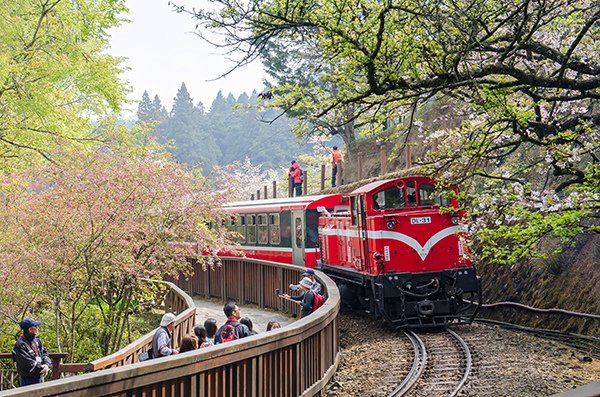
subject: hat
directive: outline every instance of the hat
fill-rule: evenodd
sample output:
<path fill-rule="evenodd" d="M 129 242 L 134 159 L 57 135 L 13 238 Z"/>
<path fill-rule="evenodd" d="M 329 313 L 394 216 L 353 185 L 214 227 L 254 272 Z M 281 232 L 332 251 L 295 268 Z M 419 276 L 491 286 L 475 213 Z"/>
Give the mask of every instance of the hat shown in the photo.
<path fill-rule="evenodd" d="M 294 161 L 293 159 L 291 162 L 292 165 L 296 163 L 295 159 Z"/>
<path fill-rule="evenodd" d="M 165 327 L 175 321 L 175 315 L 172 313 L 165 313 L 162 318 L 160 324 L 161 327 Z"/>
<path fill-rule="evenodd" d="M 22 329 L 26 331 L 31 327 L 36 327 L 42 324 L 42 322 L 34 320 L 31 318 L 24 318 L 20 323 L 21 330 Z"/>
<path fill-rule="evenodd" d="M 305 277 L 298 283 L 302 286 L 308 289 L 312 289 L 311 288 L 313 284 L 313 282 L 307 277 Z"/>
<path fill-rule="evenodd" d="M 306 269 L 306 270 L 303 274 L 303 276 L 314 276 L 315 274 L 314 270 L 309 268 L 310 269 Z"/>

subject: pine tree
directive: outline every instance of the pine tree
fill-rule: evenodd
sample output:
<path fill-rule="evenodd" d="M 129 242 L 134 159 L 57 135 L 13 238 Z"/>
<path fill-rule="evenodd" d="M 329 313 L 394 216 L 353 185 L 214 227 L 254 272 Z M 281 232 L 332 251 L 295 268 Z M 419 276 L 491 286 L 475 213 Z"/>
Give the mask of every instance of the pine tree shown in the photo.
<path fill-rule="evenodd" d="M 155 94 L 151 107 L 151 111 L 152 119 L 157 122 L 162 123 L 166 122 L 168 118 L 168 113 L 162 104 L 160 99 L 157 94 L 156 96 Z"/>
<path fill-rule="evenodd" d="M 221 91 L 220 90 L 217 94 L 217 95 L 213 101 L 210 109 L 210 113 L 214 115 L 214 114 L 219 113 L 223 113 L 227 112 L 231 110 L 231 106 L 227 101 L 223 95 Z"/>
<path fill-rule="evenodd" d="M 142 98 L 138 105 L 137 117 L 139 122 L 146 122 L 146 123 L 151 121 L 151 114 L 152 104 L 148 92 L 144 91 Z"/>
<path fill-rule="evenodd" d="M 171 150 L 178 161 L 194 166 L 201 165 L 205 171 L 209 171 L 220 156 L 220 151 L 212 135 L 208 133 L 203 124 L 204 120 L 204 116 L 202 110 L 193 106 L 193 101 L 183 82 L 174 99 L 173 107 L 170 113 L 170 116 L 166 124 L 165 137 L 174 141 L 174 146 Z"/>

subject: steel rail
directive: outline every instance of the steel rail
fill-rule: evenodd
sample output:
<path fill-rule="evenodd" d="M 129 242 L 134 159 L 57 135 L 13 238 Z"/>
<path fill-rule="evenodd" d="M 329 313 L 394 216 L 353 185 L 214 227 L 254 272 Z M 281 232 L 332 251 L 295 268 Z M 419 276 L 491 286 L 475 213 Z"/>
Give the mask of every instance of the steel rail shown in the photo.
<path fill-rule="evenodd" d="M 388 397 L 398 397 L 403 396 L 409 392 L 416 384 L 421 377 L 426 367 L 427 359 L 427 354 L 425 346 L 421 338 L 415 333 L 413 331 L 405 330 L 404 332 L 412 345 L 415 353 L 412 366 L 407 375 L 397 388 L 388 395 Z"/>
<path fill-rule="evenodd" d="M 467 344 L 462 337 L 460 337 L 457 333 L 450 329 L 445 330 L 452 335 L 458 343 L 463 351 L 465 359 L 465 370 L 461 379 L 455 388 L 451 392 L 448 397 L 453 397 L 457 395 L 461 391 L 469 376 L 471 371 L 472 365 L 472 358 L 470 350 Z"/>
<path fill-rule="evenodd" d="M 421 378 L 427 365 L 427 352 L 426 347 L 423 341 L 418 335 L 411 331 L 404 331 L 406 335 L 409 339 L 414 349 L 415 354 L 412 366 L 407 375 L 400 385 L 389 394 L 388 397 L 397 397 L 404 396 L 414 389 L 417 383 Z M 463 388 L 471 372 L 472 366 L 472 356 L 469 347 L 462 337 L 452 330 L 446 328 L 445 331 L 451 336 L 455 343 L 461 351 L 464 359 L 464 370 L 460 380 L 458 382 L 447 395 L 449 397 L 454 397 L 458 395 Z"/>

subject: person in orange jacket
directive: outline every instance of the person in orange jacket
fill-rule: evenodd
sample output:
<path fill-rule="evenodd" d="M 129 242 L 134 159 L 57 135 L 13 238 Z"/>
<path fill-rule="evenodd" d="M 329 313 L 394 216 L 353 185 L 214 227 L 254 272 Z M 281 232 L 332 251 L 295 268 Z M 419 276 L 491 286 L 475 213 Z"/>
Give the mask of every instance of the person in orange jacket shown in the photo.
<path fill-rule="evenodd" d="M 295 191 L 295 196 L 297 197 L 302 195 L 302 171 L 300 168 L 299 164 L 294 160 L 292 160 L 292 165 L 290 169 L 289 174 L 293 179 L 293 187 Z"/>
<path fill-rule="evenodd" d="M 332 187 L 336 187 L 336 181 L 338 169 L 338 165 L 343 161 L 343 157 L 337 146 L 333 146 L 332 161 Z"/>

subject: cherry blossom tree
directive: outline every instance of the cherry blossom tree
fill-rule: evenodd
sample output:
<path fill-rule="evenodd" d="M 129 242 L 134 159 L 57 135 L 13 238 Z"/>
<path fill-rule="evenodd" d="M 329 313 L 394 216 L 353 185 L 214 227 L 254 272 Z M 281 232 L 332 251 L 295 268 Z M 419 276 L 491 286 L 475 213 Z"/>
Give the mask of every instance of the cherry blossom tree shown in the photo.
<path fill-rule="evenodd" d="M 69 152 L 53 155 L 61 162 L 44 164 L 7 176 L 1 198 L 2 209 L 0 222 L 5 226 L 0 239 L 0 295 L 4 301 L 14 301 L 12 312 L 7 314 L 13 318 L 33 299 L 50 302 L 56 315 L 55 330 L 59 349 L 73 352 L 75 348 L 75 326 L 90 305 L 97 305 L 102 312 L 106 333 L 100 336 L 103 354 L 119 349 L 128 318 L 131 301 L 145 288 L 144 278 L 161 279 L 165 276 L 177 276 L 190 271 L 187 258 L 197 256 L 200 250 L 208 255 L 200 257 L 209 267 L 215 264 L 216 252 L 231 244 L 225 231 L 210 230 L 207 224 L 222 218 L 220 205 L 229 194 L 227 190 L 214 191 L 212 182 L 197 172 L 183 168 L 165 155 L 103 147 L 89 153 Z"/>
<path fill-rule="evenodd" d="M 273 181 L 277 181 L 277 197 L 287 196 L 287 169 L 284 168 L 263 170 L 262 165 L 253 165 L 247 156 L 243 162 L 238 162 L 224 166 L 213 166 L 213 176 L 226 186 L 222 187 L 226 190 L 230 189 L 232 193 L 228 201 L 243 200 L 248 200 L 260 190 L 262 198 L 264 187 L 267 186 L 270 196 L 272 193 L 272 187 Z"/>

